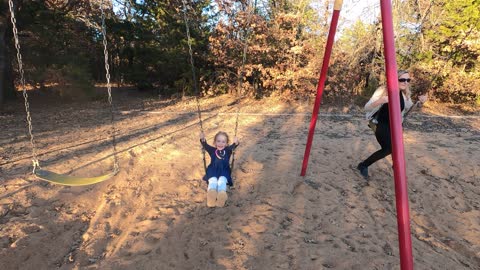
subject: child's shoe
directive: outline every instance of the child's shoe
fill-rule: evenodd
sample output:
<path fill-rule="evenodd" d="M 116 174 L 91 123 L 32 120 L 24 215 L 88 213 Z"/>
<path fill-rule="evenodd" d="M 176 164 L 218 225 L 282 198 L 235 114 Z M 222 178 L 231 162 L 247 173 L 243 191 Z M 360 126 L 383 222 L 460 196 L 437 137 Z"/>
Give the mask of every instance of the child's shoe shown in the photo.
<path fill-rule="evenodd" d="M 214 189 L 209 189 L 207 192 L 207 206 L 210 207 L 215 207 L 215 202 L 217 198 L 217 191 Z"/>
<path fill-rule="evenodd" d="M 218 207 L 224 207 L 225 203 L 228 198 L 227 192 L 225 191 L 220 191 L 219 193 L 218 191 L 216 205 Z"/>

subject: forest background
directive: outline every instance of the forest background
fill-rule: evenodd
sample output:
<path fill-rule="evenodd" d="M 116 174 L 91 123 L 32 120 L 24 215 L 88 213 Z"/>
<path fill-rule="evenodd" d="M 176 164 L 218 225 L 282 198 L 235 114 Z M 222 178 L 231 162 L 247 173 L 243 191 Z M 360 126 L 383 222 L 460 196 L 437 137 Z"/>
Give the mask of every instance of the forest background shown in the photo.
<path fill-rule="evenodd" d="M 184 16 L 188 18 L 197 83 L 201 95 L 244 94 L 257 98 L 279 95 L 286 99 L 306 99 L 315 94 L 331 17 L 333 1 L 299 0 L 198 0 L 188 1 L 186 10 L 181 0 L 104 0 L 107 17 L 107 32 L 110 68 L 114 85 L 120 87 L 129 87 L 133 91 L 143 91 L 162 98 L 197 95 L 192 78 Z M 393 10 L 398 68 L 411 70 L 414 78 L 414 95 L 429 92 L 431 99 L 440 102 L 470 105 L 477 109 L 480 105 L 480 0 L 393 0 Z M 105 82 L 105 74 L 102 38 L 100 24 L 100 0 L 14 0 L 28 89 L 68 99 L 101 99 L 94 86 Z M 355 10 L 356 1 L 345 1 L 350 8 L 340 13 L 341 21 L 334 48 L 323 101 L 338 104 L 362 104 L 380 84 L 384 83 L 384 62 L 379 1 L 369 1 L 370 5 Z M 0 0 L 0 105 L 9 99 L 19 98 L 19 75 L 7 0 Z M 348 21 L 354 10 L 359 16 L 358 20 Z"/>

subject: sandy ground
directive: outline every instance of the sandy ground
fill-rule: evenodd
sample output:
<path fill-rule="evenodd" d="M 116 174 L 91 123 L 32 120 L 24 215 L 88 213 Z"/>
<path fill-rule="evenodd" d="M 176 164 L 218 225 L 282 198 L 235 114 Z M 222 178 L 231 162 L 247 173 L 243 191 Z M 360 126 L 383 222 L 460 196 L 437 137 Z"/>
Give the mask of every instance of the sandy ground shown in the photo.
<path fill-rule="evenodd" d="M 12 105 L 0 115 L 0 269 L 303 269 L 400 269 L 395 208 L 394 184 L 390 158 L 378 162 L 370 168 L 371 180 L 368 184 L 351 168 L 379 147 L 358 109 L 321 110 L 306 178 L 299 177 L 310 114 L 310 104 L 289 104 L 274 98 L 262 101 L 244 100 L 237 104 L 233 97 L 203 98 L 202 105 L 205 132 L 210 140 L 219 129 L 232 134 L 235 126 L 235 112 L 240 109 L 239 135 L 241 146 L 237 152 L 234 171 L 235 187 L 229 191 L 229 199 L 225 208 L 207 208 L 201 152 L 198 140 L 199 128 L 194 99 L 170 102 L 126 96 L 117 99 L 118 154 L 121 170 L 116 177 L 95 185 L 83 187 L 65 187 L 41 182 L 31 175 L 30 147 L 21 103 Z M 404 134 L 411 215 L 411 226 L 415 269 L 480 269 L 480 118 L 440 117 L 427 108 L 420 112 L 414 113 L 405 125 Z M 108 108 L 98 101 L 86 104 L 38 101 L 32 98 L 34 131 L 42 167 L 63 174 L 93 176 L 108 172 L 112 165 Z"/>

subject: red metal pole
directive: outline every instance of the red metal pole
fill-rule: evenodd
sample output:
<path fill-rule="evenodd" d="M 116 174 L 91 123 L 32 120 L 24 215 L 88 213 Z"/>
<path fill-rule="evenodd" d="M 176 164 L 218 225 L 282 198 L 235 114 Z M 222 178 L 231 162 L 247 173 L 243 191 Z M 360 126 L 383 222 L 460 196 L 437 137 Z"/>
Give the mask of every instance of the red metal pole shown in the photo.
<path fill-rule="evenodd" d="M 398 81 L 394 37 L 391 0 L 380 0 L 381 10 L 384 45 L 384 51 L 386 66 L 387 83 L 389 104 L 389 117 L 391 131 L 392 151 L 392 157 L 394 168 L 397 219 L 400 259 L 401 270 L 413 270 L 413 261 L 411 239 L 409 211 L 408 194 L 405 163 L 401 113 Z"/>
<path fill-rule="evenodd" d="M 320 76 L 317 87 L 317 93 L 314 105 L 314 107 L 310 124 L 309 132 L 302 165 L 301 176 L 305 176 L 308 164 L 309 157 L 318 115 L 325 83 L 332 49 L 340 12 L 343 0 L 335 0 L 333 14 L 326 45 Z"/>

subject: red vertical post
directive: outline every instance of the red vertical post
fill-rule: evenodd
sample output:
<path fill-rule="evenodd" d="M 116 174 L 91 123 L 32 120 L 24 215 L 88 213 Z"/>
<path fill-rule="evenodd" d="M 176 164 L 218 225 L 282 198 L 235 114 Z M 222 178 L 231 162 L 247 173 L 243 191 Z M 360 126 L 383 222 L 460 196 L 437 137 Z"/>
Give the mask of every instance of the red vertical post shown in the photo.
<path fill-rule="evenodd" d="M 309 157 L 318 115 L 325 83 L 329 65 L 329 62 L 332 50 L 335 35 L 338 23 L 338 20 L 343 1 L 344 0 L 335 0 L 334 5 L 334 9 L 326 45 L 320 76 L 317 87 L 317 92 L 309 130 L 303 161 L 301 173 L 301 176 L 305 176 L 308 164 Z"/>
<path fill-rule="evenodd" d="M 398 81 L 394 37 L 391 0 L 380 0 L 381 10 L 385 57 L 389 108 L 389 117 L 391 131 L 392 151 L 392 157 L 394 168 L 395 191 L 396 201 L 397 219 L 400 259 L 401 270 L 413 270 L 413 260 L 411 240 L 408 194 L 405 163 L 401 113 Z"/>

